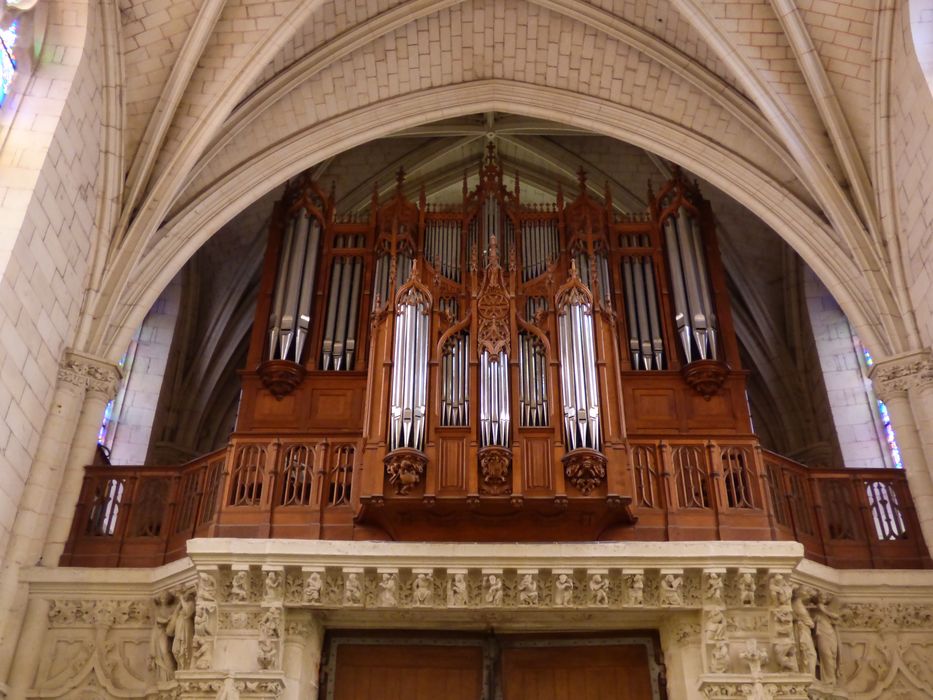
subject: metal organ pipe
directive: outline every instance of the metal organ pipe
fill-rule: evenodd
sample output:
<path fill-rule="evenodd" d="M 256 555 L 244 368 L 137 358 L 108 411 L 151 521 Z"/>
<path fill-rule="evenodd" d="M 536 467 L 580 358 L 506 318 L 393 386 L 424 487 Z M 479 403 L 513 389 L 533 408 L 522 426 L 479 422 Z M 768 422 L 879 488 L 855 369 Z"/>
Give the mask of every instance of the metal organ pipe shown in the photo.
<path fill-rule="evenodd" d="M 469 390 L 468 363 L 469 333 L 464 330 L 455 334 L 448 339 L 444 347 L 441 364 L 441 426 L 467 426 L 469 422 Z M 459 305 L 455 298 L 444 298 L 439 305 L 441 310 L 449 314 L 451 318 L 458 318 Z"/>
<path fill-rule="evenodd" d="M 327 312 L 322 343 L 322 353 L 321 366 L 323 370 L 352 370 L 358 327 L 359 301 L 361 293 L 363 259 L 359 255 L 343 256 L 337 255 L 333 260 L 327 304 Z M 359 248 L 364 244 L 364 236 L 337 236 L 334 242 L 334 249 Z"/>
<path fill-rule="evenodd" d="M 715 320 L 699 224 L 686 207 L 681 207 L 676 215 L 665 220 L 664 226 L 674 299 L 675 322 L 687 362 L 711 358 L 716 359 L 717 354 Z"/>
<path fill-rule="evenodd" d="M 397 304 L 393 349 L 392 382 L 390 414 L 390 446 L 392 450 L 405 447 L 419 450 L 423 450 L 426 413 L 427 373 L 428 363 L 428 344 L 430 317 L 426 302 L 418 299 L 410 299 Z"/>
<path fill-rule="evenodd" d="M 480 355 L 480 437 L 482 446 L 495 446 L 508 447 L 510 442 L 510 417 L 508 356 L 503 350 L 493 357 L 485 349 Z"/>
<path fill-rule="evenodd" d="M 281 252 L 270 320 L 270 330 L 268 359 L 300 361 L 309 330 L 311 315 L 311 308 L 320 238 L 320 224 L 316 218 L 311 218 L 306 210 L 300 210 L 287 224 Z"/>
<path fill-rule="evenodd" d="M 565 435 L 569 451 L 581 448 L 600 450 L 599 405 L 594 338 L 592 304 L 578 300 L 569 302 L 558 313 L 558 333 L 560 342 L 562 394 Z"/>
<path fill-rule="evenodd" d="M 539 427 L 548 425 L 547 404 L 547 363 L 543 344 L 532 332 L 522 331 L 519 337 L 520 392 L 521 427 Z M 543 297 L 531 297 L 526 300 L 526 318 L 533 320 L 538 312 L 546 310 L 546 303 Z"/>

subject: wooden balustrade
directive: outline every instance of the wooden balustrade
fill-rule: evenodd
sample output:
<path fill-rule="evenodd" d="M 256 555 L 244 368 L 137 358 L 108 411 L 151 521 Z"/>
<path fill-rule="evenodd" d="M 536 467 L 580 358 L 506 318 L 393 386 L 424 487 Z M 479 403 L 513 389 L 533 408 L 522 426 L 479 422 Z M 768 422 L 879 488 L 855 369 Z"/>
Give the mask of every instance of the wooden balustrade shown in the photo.
<path fill-rule="evenodd" d="M 803 543 L 807 558 L 839 568 L 918 568 L 930 566 L 930 558 L 923 540 L 903 471 L 878 469 L 815 470 L 760 448 L 755 438 L 718 440 L 627 440 L 627 492 L 637 524 L 607 527 L 600 540 L 795 540 Z M 234 438 L 228 447 L 178 467 L 88 467 L 62 566 L 154 566 L 183 557 L 187 540 L 194 537 L 279 537 L 309 539 L 385 539 L 386 534 L 353 521 L 358 512 L 361 445 L 358 439 L 333 440 L 304 436 L 285 439 Z M 616 508 L 602 494 L 592 496 L 593 507 Z"/>

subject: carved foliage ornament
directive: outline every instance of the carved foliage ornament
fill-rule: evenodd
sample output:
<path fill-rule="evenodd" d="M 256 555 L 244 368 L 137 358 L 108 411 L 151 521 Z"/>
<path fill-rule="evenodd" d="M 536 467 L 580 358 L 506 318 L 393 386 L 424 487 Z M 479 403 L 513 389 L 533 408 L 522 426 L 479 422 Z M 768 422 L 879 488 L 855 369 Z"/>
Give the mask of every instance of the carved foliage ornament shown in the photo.
<path fill-rule="evenodd" d="M 569 279 L 559 288 L 555 296 L 555 307 L 558 315 L 565 314 L 567 306 L 580 305 L 585 306 L 588 312 L 592 309 L 593 298 L 591 293 L 581 280 L 578 273 L 575 260 L 571 259 Z"/>
<path fill-rule="evenodd" d="M 888 361 L 878 361 L 872 369 L 870 376 L 877 393 L 882 400 L 887 400 L 891 395 L 906 392 L 911 389 L 933 384 L 933 358 L 926 352 L 911 355 L 907 357 Z"/>

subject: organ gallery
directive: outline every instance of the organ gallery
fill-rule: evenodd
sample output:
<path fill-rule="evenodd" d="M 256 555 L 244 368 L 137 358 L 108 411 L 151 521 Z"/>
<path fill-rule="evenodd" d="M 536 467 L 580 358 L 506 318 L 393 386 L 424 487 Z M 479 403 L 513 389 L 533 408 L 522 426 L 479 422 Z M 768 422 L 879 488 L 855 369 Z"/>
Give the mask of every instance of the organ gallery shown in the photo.
<path fill-rule="evenodd" d="M 585 698 L 660 699 L 667 696 L 667 664 L 684 664 L 672 673 L 724 697 L 737 697 L 722 678 L 755 688 L 769 681 L 780 698 L 835 697 L 838 672 L 837 606 L 829 593 L 790 579 L 800 558 L 835 567 L 921 568 L 929 562 L 903 476 L 898 471 L 812 469 L 761 447 L 753 429 L 713 212 L 696 183 L 680 171 L 648 193 L 648 210 L 627 214 L 614 205 L 610 188 L 594 186 L 581 169 L 574 192 L 555 185 L 523 200 L 522 172 L 504 172 L 492 142 L 464 178 L 458 198 L 408 191 L 402 170 L 387 193 L 375 190 L 367 210 L 341 213 L 333 190 L 306 174 L 289 181 L 271 217 L 235 428 L 226 447 L 176 467 L 88 467 L 62 564 L 85 567 L 173 566 L 187 557 L 196 563 L 196 582 L 155 593 L 149 655 L 161 684 L 184 697 L 215 697 L 216 671 L 228 662 L 247 669 L 230 676 L 243 692 L 271 697 L 313 687 L 329 697 L 571 698 L 579 685 Z M 86 614 L 54 603 L 50 615 L 56 621 Z M 527 613 L 539 613 L 540 634 L 529 634 Z"/>

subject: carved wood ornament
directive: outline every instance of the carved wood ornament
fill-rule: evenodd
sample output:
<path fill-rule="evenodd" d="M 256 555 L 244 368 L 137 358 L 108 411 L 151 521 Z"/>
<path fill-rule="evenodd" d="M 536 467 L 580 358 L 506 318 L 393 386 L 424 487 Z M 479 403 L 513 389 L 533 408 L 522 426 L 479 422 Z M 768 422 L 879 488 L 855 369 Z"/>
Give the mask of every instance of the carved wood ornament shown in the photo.
<path fill-rule="evenodd" d="M 489 243 L 488 260 L 484 274 L 484 280 L 477 299 L 478 325 L 477 339 L 479 352 L 487 351 L 492 361 L 498 361 L 500 352 L 510 353 L 510 343 L 511 331 L 509 322 L 511 305 L 509 295 L 505 287 L 496 237 L 491 235 Z"/>

